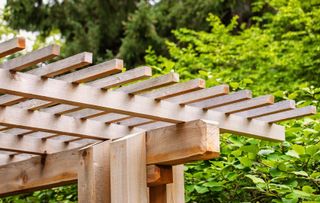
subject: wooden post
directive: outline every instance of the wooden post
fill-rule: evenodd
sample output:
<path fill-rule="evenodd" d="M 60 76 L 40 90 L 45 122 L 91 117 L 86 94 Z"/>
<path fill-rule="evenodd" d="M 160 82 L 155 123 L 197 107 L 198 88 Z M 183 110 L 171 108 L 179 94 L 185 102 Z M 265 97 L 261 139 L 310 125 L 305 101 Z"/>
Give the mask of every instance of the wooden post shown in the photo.
<path fill-rule="evenodd" d="M 171 184 L 167 184 L 167 203 L 185 203 L 184 184 L 184 165 L 175 165 L 177 166 L 173 166 L 173 183 Z"/>
<path fill-rule="evenodd" d="M 139 133 L 121 139 L 116 141 L 112 142 L 110 146 L 111 172 L 111 203 L 147 203 L 148 198 L 147 195 L 147 185 L 146 162 L 146 133 Z"/>
<path fill-rule="evenodd" d="M 110 141 L 103 142 L 80 151 L 80 164 L 78 172 L 78 195 L 79 203 L 111 203 L 110 184 L 110 159 L 109 155 L 110 145 Z"/>
<path fill-rule="evenodd" d="M 166 184 L 172 183 L 173 179 L 172 166 L 161 166 L 152 165 L 148 166 L 148 176 L 149 196 L 149 203 L 167 203 L 167 191 Z"/>

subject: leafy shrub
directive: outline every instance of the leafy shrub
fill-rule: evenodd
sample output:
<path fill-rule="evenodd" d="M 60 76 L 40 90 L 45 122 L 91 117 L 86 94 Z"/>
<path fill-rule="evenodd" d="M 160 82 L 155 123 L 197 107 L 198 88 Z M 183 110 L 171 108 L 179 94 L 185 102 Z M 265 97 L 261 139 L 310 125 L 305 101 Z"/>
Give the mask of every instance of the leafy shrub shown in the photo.
<path fill-rule="evenodd" d="M 320 49 L 320 9 L 316 2 L 306 4 L 297 0 L 288 1 L 270 1 L 269 5 L 273 7 L 275 13 L 266 13 L 261 17 L 253 17 L 255 23 L 249 28 L 245 25 L 238 25 L 236 16 L 229 25 L 223 25 L 218 17 L 210 14 L 208 21 L 212 28 L 211 32 L 202 32 L 185 29 L 180 29 L 172 32 L 176 35 L 177 42 L 166 41 L 170 57 L 156 56 L 151 48 L 147 49 L 146 61 L 160 73 L 166 73 L 172 71 L 179 73 L 183 79 L 187 79 L 200 77 L 206 79 L 208 86 L 224 83 L 230 84 L 232 90 L 250 88 L 257 95 L 273 93 L 277 100 L 286 99 L 293 99 L 300 100 L 297 106 L 314 105 L 319 105 L 320 91 L 319 63 Z M 286 141 L 282 143 L 275 143 L 228 134 L 221 135 L 221 157 L 214 160 L 198 162 L 186 165 L 186 198 L 188 202 L 206 203 L 211 202 L 284 202 L 289 203 L 302 202 L 320 202 L 319 138 L 320 124 L 320 114 L 312 117 L 283 123 L 286 128 Z M 259 10 L 260 4 L 255 4 L 253 8 Z M 234 33 L 235 27 L 241 27 L 240 31 Z"/>

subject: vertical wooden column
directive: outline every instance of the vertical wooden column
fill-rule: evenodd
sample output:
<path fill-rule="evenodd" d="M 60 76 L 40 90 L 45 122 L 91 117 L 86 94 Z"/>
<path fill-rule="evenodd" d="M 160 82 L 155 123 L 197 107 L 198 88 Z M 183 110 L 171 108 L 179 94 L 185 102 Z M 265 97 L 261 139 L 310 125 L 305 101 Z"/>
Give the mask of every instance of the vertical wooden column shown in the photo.
<path fill-rule="evenodd" d="M 171 184 L 167 184 L 166 191 L 167 189 L 167 203 L 185 203 L 184 184 L 184 165 L 177 165 L 172 167 L 173 173 L 173 183 Z"/>
<path fill-rule="evenodd" d="M 80 165 L 78 171 L 78 193 L 79 203 L 111 203 L 110 184 L 110 159 L 109 155 L 110 151 L 110 141 L 106 141 L 87 148 L 80 151 Z"/>
<path fill-rule="evenodd" d="M 167 203 L 167 187 L 166 185 L 173 182 L 173 179 L 172 166 L 163 166 L 149 165 L 147 170 L 148 174 L 148 178 L 149 196 L 149 203 Z"/>
<path fill-rule="evenodd" d="M 112 142 L 110 146 L 111 182 L 111 203 L 147 203 L 148 199 L 147 192 L 146 153 L 146 133 L 140 133 L 138 134 L 132 135 L 116 141 Z"/>

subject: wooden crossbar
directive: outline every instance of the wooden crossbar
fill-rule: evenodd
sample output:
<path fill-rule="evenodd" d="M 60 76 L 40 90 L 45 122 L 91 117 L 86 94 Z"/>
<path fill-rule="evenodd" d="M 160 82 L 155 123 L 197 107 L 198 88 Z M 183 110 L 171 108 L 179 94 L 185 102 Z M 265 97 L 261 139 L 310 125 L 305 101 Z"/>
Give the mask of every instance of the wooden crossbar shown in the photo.
<path fill-rule="evenodd" d="M 28 73 L 35 75 L 41 76 L 45 78 L 51 78 L 79 68 L 83 67 L 92 63 L 92 53 L 87 52 L 83 52 L 67 58 L 48 64 L 39 68 L 31 69 L 33 70 L 28 71 Z"/>
<path fill-rule="evenodd" d="M 14 38 L 10 40 L 0 43 L 0 58 L 7 56 L 16 52 L 24 49 L 25 47 L 25 38 L 19 37 L 18 38 Z"/>
<path fill-rule="evenodd" d="M 18 71 L 45 61 L 51 59 L 60 54 L 60 47 L 56 45 L 51 45 L 35 51 L 34 51 L 22 56 L 12 59 L 9 60 L 0 64 L 0 68 L 3 69 L 14 71 Z"/>
<path fill-rule="evenodd" d="M 146 137 L 146 161 L 148 165 L 157 164 L 167 164 L 172 165 L 189 162 L 193 160 L 204 160 L 213 158 L 219 156 L 219 129 L 215 123 L 200 120 L 162 129 L 158 129 L 147 132 Z M 8 165 L 0 166 L 0 177 L 2 178 L 0 184 L 0 196 L 11 194 L 15 192 L 19 192 L 55 186 L 73 182 L 77 179 L 77 173 L 80 156 L 78 147 L 72 150 L 47 155 L 43 157 L 37 157 L 21 162 L 13 163 Z M 159 140 L 164 144 L 165 148 L 159 147 Z M 10 174 L 3 175 L 9 170 L 11 170 Z M 166 136 L 162 139 L 164 132 L 166 132 Z M 17 174 L 23 174 L 17 178 Z"/>
<path fill-rule="evenodd" d="M 142 96 L 133 96 L 117 91 L 102 92 L 102 91 L 85 85 L 75 86 L 65 82 L 51 79 L 43 80 L 39 77 L 23 73 L 14 73 L 4 70 L 0 70 L 0 79 L 4 81 L 0 85 L 0 91 L 26 97 L 32 97 L 49 101 L 74 105 L 85 108 L 90 108 L 103 111 L 119 113 L 146 118 L 175 123 L 179 123 L 196 119 L 206 119 L 219 122 L 222 130 L 247 135 L 262 137 L 267 139 L 284 140 L 284 128 L 276 125 L 272 125 L 259 121 L 249 121 L 237 116 L 231 115 L 227 117 L 224 113 L 210 110 L 205 112 L 201 109 L 193 107 L 187 105 L 183 107 L 179 105 L 163 101 L 160 103 Z M 35 88 L 30 89 L 26 87 L 31 85 Z M 239 121 L 243 125 L 236 125 Z M 133 98 L 135 102 L 130 102 Z M 14 79 L 19 77 L 19 80 Z"/>

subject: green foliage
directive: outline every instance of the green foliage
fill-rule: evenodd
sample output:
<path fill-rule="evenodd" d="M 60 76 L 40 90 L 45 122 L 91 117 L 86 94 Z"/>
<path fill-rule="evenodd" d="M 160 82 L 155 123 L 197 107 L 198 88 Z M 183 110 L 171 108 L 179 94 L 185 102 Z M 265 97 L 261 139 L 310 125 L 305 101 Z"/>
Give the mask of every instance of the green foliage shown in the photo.
<path fill-rule="evenodd" d="M 208 21 L 211 27 L 211 32 L 197 31 L 186 29 L 180 29 L 173 32 L 178 42 L 166 41 L 170 57 L 157 56 L 151 47 L 147 51 L 146 61 L 156 69 L 158 73 L 177 72 L 185 79 L 201 77 L 207 81 L 208 86 L 224 83 L 230 84 L 232 90 L 251 88 L 255 94 L 259 95 L 272 92 L 278 100 L 284 99 L 295 99 L 299 101 L 298 105 L 303 106 L 313 104 L 319 107 L 320 91 L 319 47 L 320 11 L 319 2 L 301 2 L 297 0 L 287 1 L 271 1 L 270 4 L 276 12 L 266 13 L 262 16 L 252 17 L 255 21 L 250 27 L 239 25 L 236 17 L 227 25 L 222 24 L 219 18 L 213 15 L 208 16 Z M 286 141 L 282 143 L 275 143 L 246 138 L 230 134 L 226 134 L 221 137 L 221 155 L 219 159 L 194 163 L 186 165 L 186 198 L 188 202 L 206 203 L 211 202 L 273 202 L 277 203 L 320 202 L 320 167 L 319 162 L 320 136 L 320 114 L 312 117 L 283 123 L 286 128 Z M 259 3 L 253 8 L 259 10 Z M 239 30 L 235 31 L 240 26 Z"/>
<path fill-rule="evenodd" d="M 125 59 L 128 67 L 144 63 L 145 48 L 152 45 L 158 54 L 166 54 L 163 41 L 168 38 L 173 39 L 171 30 L 184 27 L 197 30 L 209 30 L 209 26 L 206 22 L 206 18 L 210 12 L 216 14 L 222 18 L 224 22 L 229 22 L 232 15 L 237 14 L 240 16 L 241 22 L 249 22 L 252 15 L 249 1 L 227 0 L 203 0 L 199 1 L 189 0 L 162 0 L 157 3 L 152 4 L 147 0 L 47 0 L 12 0 L 7 1 L 5 18 L 8 22 L 9 26 L 17 30 L 22 29 L 40 33 L 44 39 L 53 32 L 59 32 L 67 44 L 62 51 L 65 57 L 83 51 L 89 51 L 93 52 L 98 62 L 116 56 Z"/>
<path fill-rule="evenodd" d="M 73 203 L 77 202 L 77 189 L 76 185 L 72 185 L 72 186 L 59 187 L 47 190 L 38 191 L 33 193 L 29 193 L 22 195 L 14 196 L 0 199 L 0 203 L 57 203 L 55 202 L 64 203 Z"/>
<path fill-rule="evenodd" d="M 242 89 L 246 87 L 252 88 L 258 93 L 293 90 L 310 85 L 318 85 L 320 81 L 320 71 L 319 67 L 320 49 L 320 31 L 320 11 L 319 6 L 315 6 L 311 5 L 306 9 L 301 6 L 299 1 L 290 1 L 286 5 L 277 7 L 277 14 L 267 13 L 261 17 L 253 17 L 257 22 L 248 28 L 244 24 L 240 25 L 241 29 L 235 35 L 233 32 L 238 25 L 237 21 L 237 17 L 234 17 L 229 25 L 222 24 L 219 18 L 213 15 L 208 16 L 208 20 L 212 28 L 211 32 L 197 31 L 183 28 L 172 32 L 176 37 L 178 42 L 166 41 L 170 57 L 157 56 L 150 48 L 147 52 L 146 61 L 162 72 L 167 72 L 173 70 L 179 73 L 185 78 L 194 78 L 200 76 L 205 79 L 207 79 L 210 86 L 222 83 L 230 83 L 233 89 Z"/>
<path fill-rule="evenodd" d="M 126 20 L 129 14 L 136 9 L 136 4 L 138 0 L 76 0 L 65 1 L 55 0 L 9 0 L 5 8 L 5 19 L 12 28 L 17 30 L 22 29 L 35 32 L 39 31 L 44 39 L 53 32 L 60 32 L 67 43 L 63 50 L 63 54 L 67 56 L 84 51 L 94 52 L 96 61 L 100 61 L 106 58 L 110 58 L 117 54 L 120 46 L 124 31 L 122 22 Z"/>

